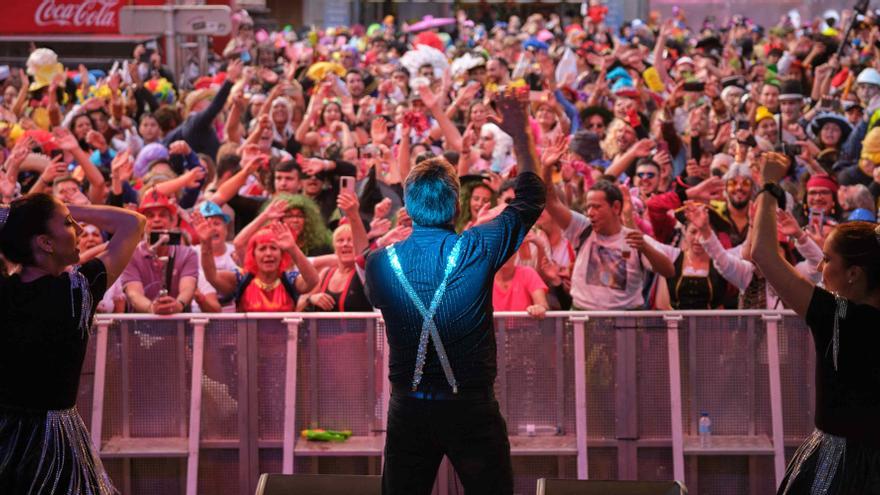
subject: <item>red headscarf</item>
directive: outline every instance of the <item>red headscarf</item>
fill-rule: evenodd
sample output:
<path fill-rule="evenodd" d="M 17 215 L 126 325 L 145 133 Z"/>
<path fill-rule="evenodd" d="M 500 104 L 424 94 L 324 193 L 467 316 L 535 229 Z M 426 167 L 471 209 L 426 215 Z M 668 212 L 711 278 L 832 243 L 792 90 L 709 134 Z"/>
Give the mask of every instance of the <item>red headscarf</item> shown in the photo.
<path fill-rule="evenodd" d="M 261 244 L 272 243 L 277 243 L 277 239 L 274 233 L 269 228 L 264 228 L 259 231 L 249 240 L 246 251 L 244 263 L 244 270 L 248 273 L 255 275 L 258 273 L 258 268 L 254 253 L 257 246 Z M 279 276 L 293 265 L 292 257 L 286 251 L 282 251 L 281 261 L 279 265 L 278 272 Z"/>

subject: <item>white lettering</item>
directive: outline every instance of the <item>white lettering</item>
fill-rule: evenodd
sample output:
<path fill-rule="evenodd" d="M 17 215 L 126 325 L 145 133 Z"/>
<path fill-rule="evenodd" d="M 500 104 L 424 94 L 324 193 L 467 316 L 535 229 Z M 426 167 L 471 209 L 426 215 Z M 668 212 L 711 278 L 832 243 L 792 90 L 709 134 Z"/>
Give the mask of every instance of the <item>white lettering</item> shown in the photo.
<path fill-rule="evenodd" d="M 114 9 L 120 0 L 83 0 L 56 4 L 65 0 L 43 0 L 34 13 L 34 21 L 36 25 L 41 26 L 104 27 L 113 27 L 116 23 Z"/>

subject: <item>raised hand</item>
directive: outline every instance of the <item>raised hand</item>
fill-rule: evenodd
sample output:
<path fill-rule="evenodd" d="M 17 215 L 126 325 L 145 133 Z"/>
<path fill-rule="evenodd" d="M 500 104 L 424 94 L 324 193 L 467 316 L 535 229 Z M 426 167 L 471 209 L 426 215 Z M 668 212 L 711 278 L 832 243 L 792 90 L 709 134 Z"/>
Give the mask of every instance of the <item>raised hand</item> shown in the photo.
<path fill-rule="evenodd" d="M 759 161 L 761 168 L 761 174 L 764 183 L 777 182 L 785 176 L 789 168 L 790 162 L 788 157 L 780 153 L 772 152 L 764 153 Z"/>
<path fill-rule="evenodd" d="M 196 211 L 190 215 L 190 223 L 201 241 L 205 244 L 212 236 L 212 229 L 209 223 L 200 212 Z"/>
<path fill-rule="evenodd" d="M 384 118 L 378 117 L 374 118 L 371 124 L 370 133 L 371 139 L 374 144 L 378 144 L 385 143 L 387 139 L 388 135 L 388 131 L 387 122 Z"/>
<path fill-rule="evenodd" d="M 126 150 L 116 155 L 111 163 L 111 176 L 121 182 L 127 182 L 133 174 L 133 163 L 129 151 Z"/>
<path fill-rule="evenodd" d="M 234 83 L 239 80 L 243 72 L 243 62 L 240 60 L 233 60 L 228 63 L 227 68 L 227 79 Z"/>
<path fill-rule="evenodd" d="M 801 229 L 797 222 L 791 214 L 784 210 L 780 210 L 777 215 L 778 227 L 778 232 L 788 237 L 799 238 L 802 233 Z"/>
<path fill-rule="evenodd" d="M 265 218 L 274 222 L 279 220 L 285 216 L 287 211 L 289 208 L 289 203 L 282 199 L 275 199 L 264 212 Z"/>
<path fill-rule="evenodd" d="M 698 230 L 703 238 L 707 237 L 710 233 L 711 230 L 708 218 L 708 206 L 694 201 L 690 201 L 685 204 L 685 216 L 689 223 L 695 226 Z"/>
<path fill-rule="evenodd" d="M 430 89 L 429 85 L 426 84 L 419 87 L 417 91 L 423 102 L 427 108 L 434 112 L 440 111 L 441 101 L 441 97 L 436 94 Z"/>
<path fill-rule="evenodd" d="M 86 136 L 86 141 L 89 145 L 98 150 L 102 152 L 107 150 L 108 146 L 106 140 L 102 134 L 94 130 L 90 130 Z"/>
<path fill-rule="evenodd" d="M 525 91 L 509 91 L 499 92 L 495 94 L 494 98 L 500 117 L 501 118 L 489 115 L 489 119 L 493 121 L 506 133 L 510 135 L 515 140 L 525 138 L 528 134 L 529 130 L 528 115 L 528 99 L 529 93 L 527 87 Z"/>
<path fill-rule="evenodd" d="M 359 203 L 357 195 L 347 190 L 341 190 L 337 197 L 337 206 L 349 217 L 353 217 L 359 215 Z"/>
<path fill-rule="evenodd" d="M 561 133 L 560 133 L 553 137 L 549 144 L 544 148 L 541 159 L 542 163 L 546 166 L 557 165 L 568 150 L 568 137 Z"/>
<path fill-rule="evenodd" d="M 79 143 L 75 136 L 65 127 L 58 126 L 54 128 L 53 132 L 56 141 L 60 148 L 65 151 L 73 151 L 79 148 Z"/>
<path fill-rule="evenodd" d="M 370 224 L 370 226 L 368 234 L 368 238 L 372 239 L 387 234 L 391 229 L 391 222 L 388 218 L 380 217 L 374 217 Z"/>
<path fill-rule="evenodd" d="M 185 173 L 187 180 L 185 187 L 189 189 L 194 189 L 200 187 L 200 183 L 204 178 L 206 174 L 205 168 L 201 166 L 197 166 L 189 170 Z"/>
<path fill-rule="evenodd" d="M 296 238 L 288 227 L 277 221 L 273 222 L 269 226 L 276 238 L 276 243 L 281 250 L 289 252 L 298 249 L 296 242 Z"/>
<path fill-rule="evenodd" d="M 183 140 L 178 140 L 171 143 L 168 147 L 169 154 L 174 155 L 188 155 L 193 151 L 187 142 Z"/>
<path fill-rule="evenodd" d="M 390 212 L 392 204 L 391 199 L 386 197 L 377 203 L 374 207 L 374 218 L 383 218 L 387 217 Z"/>

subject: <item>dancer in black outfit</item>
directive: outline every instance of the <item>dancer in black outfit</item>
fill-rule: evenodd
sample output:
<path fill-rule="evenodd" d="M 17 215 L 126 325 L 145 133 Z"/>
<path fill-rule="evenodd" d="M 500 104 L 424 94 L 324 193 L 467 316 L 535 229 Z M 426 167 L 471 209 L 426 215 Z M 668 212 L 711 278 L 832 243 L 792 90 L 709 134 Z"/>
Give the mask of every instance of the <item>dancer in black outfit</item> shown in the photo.
<path fill-rule="evenodd" d="M 499 125 L 514 138 L 519 175 L 516 180 L 516 197 L 491 221 L 457 235 L 453 227 L 457 211 L 459 186 L 456 171 L 444 158 L 431 158 L 414 166 L 406 181 L 406 206 L 415 226 L 409 238 L 371 255 L 366 262 L 367 291 L 372 303 L 383 312 L 390 350 L 390 377 L 392 392 L 388 415 L 383 482 L 383 494 L 429 495 L 442 457 L 448 456 L 468 494 L 511 494 L 514 488 L 506 425 L 493 392 L 496 369 L 496 347 L 493 328 L 492 290 L 495 273 L 515 251 L 544 208 L 545 194 L 522 96 L 499 95 L 496 102 L 503 120 Z"/>
<path fill-rule="evenodd" d="M 0 205 L 0 249 L 6 260 L 20 266 L 20 271 L 0 278 L 0 443 L 0 494 L 110 494 L 116 492 L 101 463 L 75 405 L 81 369 L 86 350 L 93 312 L 104 293 L 124 269 L 141 237 L 145 221 L 141 215 L 122 209 L 104 206 L 66 206 L 47 194 L 31 194 L 16 200 L 9 206 Z M 113 235 L 105 253 L 79 267 L 78 235 L 82 232 L 79 222 L 92 224 Z"/>
<path fill-rule="evenodd" d="M 805 318 L 813 336 L 816 353 L 816 396 L 815 429 L 794 455 L 778 493 L 782 495 L 797 494 L 880 494 L 880 360 L 877 353 L 880 348 L 880 335 L 877 324 L 880 319 L 880 226 L 865 222 L 851 222 L 836 226 L 824 244 L 824 260 L 820 265 L 825 288 L 815 287 L 782 258 L 777 249 L 776 211 L 786 196 L 776 184 L 788 168 L 788 157 L 775 153 L 768 153 L 761 157 L 764 189 L 759 193 L 752 258 L 786 305 Z"/>

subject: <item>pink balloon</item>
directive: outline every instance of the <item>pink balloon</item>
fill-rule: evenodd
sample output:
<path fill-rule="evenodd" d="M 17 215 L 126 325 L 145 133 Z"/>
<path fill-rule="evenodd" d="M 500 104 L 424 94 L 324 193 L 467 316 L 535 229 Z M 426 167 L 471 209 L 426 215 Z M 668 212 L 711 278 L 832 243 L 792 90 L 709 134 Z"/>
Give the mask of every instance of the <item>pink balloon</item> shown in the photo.
<path fill-rule="evenodd" d="M 263 43 L 268 40 L 268 34 L 265 30 L 261 29 L 255 33 L 255 38 L 258 43 Z"/>

